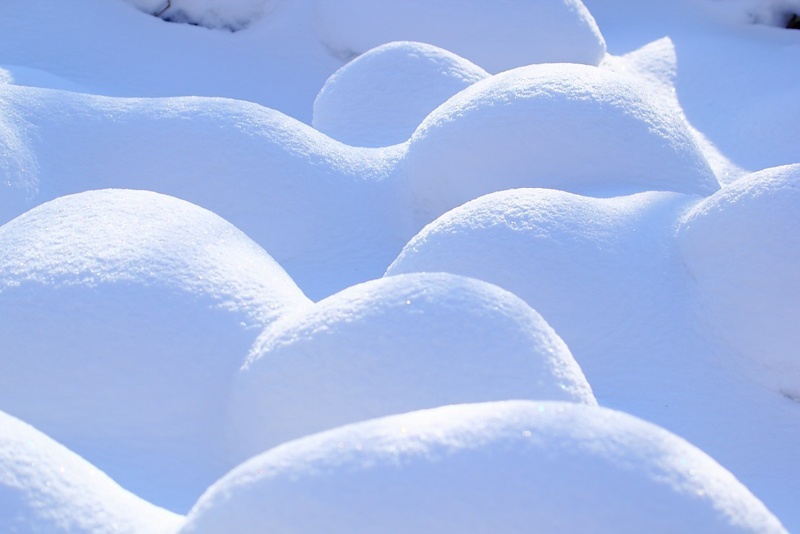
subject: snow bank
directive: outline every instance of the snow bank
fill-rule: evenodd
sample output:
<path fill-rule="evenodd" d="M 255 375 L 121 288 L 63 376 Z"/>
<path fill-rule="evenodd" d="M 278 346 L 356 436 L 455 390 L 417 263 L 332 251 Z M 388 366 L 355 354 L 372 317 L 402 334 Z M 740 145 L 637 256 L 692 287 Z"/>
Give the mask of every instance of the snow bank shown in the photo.
<path fill-rule="evenodd" d="M 450 0 L 386 0 L 378 2 L 370 0 L 317 0 L 319 38 L 337 55 L 347 59 L 382 44 L 393 41 L 420 41 L 442 47 L 464 57 L 491 72 L 497 72 L 534 63 L 570 62 L 597 65 L 605 55 L 605 42 L 592 16 L 579 0 L 504 0 L 500 5 L 479 0 L 464 0 L 457 2 Z"/>
<path fill-rule="evenodd" d="M 182 517 L 152 505 L 123 489 L 102 472 L 77 455 L 22 421 L 0 411 L 0 529 L 4 532 L 93 533 L 164 533 L 173 532 L 184 522 Z"/>
<path fill-rule="evenodd" d="M 426 116 L 454 94 L 474 83 L 489 76 L 484 70 L 461 57 L 435 46 L 412 42 L 394 42 L 372 49 L 344 66 L 328 79 L 315 100 L 312 124 L 315 128 L 338 140 L 354 146 L 386 146 L 406 141 Z"/>
<path fill-rule="evenodd" d="M 565 344 L 539 315 L 514 295 L 484 282 L 446 274 L 415 274 L 388 278 L 357 285 L 316 304 L 312 309 L 274 324 L 258 339 L 234 386 L 231 419 L 234 424 L 231 442 L 240 460 L 290 439 L 364 419 L 447 404 L 516 398 L 561 400 L 596 404 L 590 388 Z"/>
<path fill-rule="evenodd" d="M 216 459 L 225 414 L 223 407 L 229 384 L 261 329 L 289 311 L 311 304 L 288 276 L 265 252 L 234 227 L 212 213 L 183 201 L 147 191 L 105 190 L 64 197 L 45 204 L 0 227 L 0 321 L 0 345 L 4 346 L 0 367 L 0 409 L 33 424 L 99 466 L 124 485 L 155 502 L 170 502 L 169 492 L 179 486 L 185 500 L 228 468 Z"/>
<path fill-rule="evenodd" d="M 572 403 L 512 401 L 445 407 L 400 415 L 347 426 L 282 445 L 248 461 L 214 484 L 194 507 L 182 532 L 330 532 L 435 533 L 448 532 L 503 533 L 529 530 L 579 532 L 784 532 L 780 523 L 743 485 L 710 457 L 676 435 L 624 413 Z"/>
<path fill-rule="evenodd" d="M 413 232 L 402 228 L 407 207 L 392 176 L 400 150 L 357 149 L 344 145 L 279 112 L 246 102 L 211 98 L 129 99 L 94 97 L 7 85 L 8 105 L 15 118 L 9 139 L 23 163 L 25 154 L 34 154 L 38 169 L 22 173 L 11 167 L 8 178 L 0 176 L 0 189 L 23 189 L 27 194 L 18 194 L 7 201 L 0 193 L 0 221 L 7 220 L 42 202 L 59 196 L 93 189 L 114 188 L 146 189 L 178 197 L 213 211 L 243 231 L 280 263 L 311 298 L 321 298 L 362 280 L 379 277 Z M 33 188 L 22 187 L 32 181 Z"/>
<path fill-rule="evenodd" d="M 15 65 L 38 69 L 75 83 L 86 92 L 99 95 L 134 97 L 204 96 L 234 98 L 263 104 L 310 123 L 312 102 L 325 81 L 343 62 L 331 56 L 317 38 L 313 23 L 313 0 L 172 0 L 173 6 L 162 16 L 212 26 L 222 25 L 231 29 L 247 23 L 246 32 L 214 31 L 185 24 L 169 24 L 151 15 L 166 6 L 166 0 L 80 0 L 73 2 L 58 0 L 38 0 L 34 2 L 0 2 L 0 66 Z"/>
<path fill-rule="evenodd" d="M 402 170 L 411 186 L 417 205 L 433 218 L 456 206 L 490 192 L 519 187 L 543 187 L 604 196 L 650 190 L 665 190 L 707 195 L 719 188 L 716 178 L 691 134 L 680 110 L 656 97 L 649 88 L 636 78 L 594 67 L 574 65 L 536 65 L 509 71 L 475 84 L 453 97 L 428 116 L 413 135 Z"/>
<path fill-rule="evenodd" d="M 686 263 L 695 279 L 704 317 L 709 321 L 712 333 L 718 335 L 738 353 L 749 359 L 755 367 L 751 374 L 771 388 L 793 399 L 800 400 L 800 360 L 797 349 L 800 344 L 800 333 L 797 327 L 800 322 L 800 270 L 800 164 L 764 170 L 741 179 L 700 203 L 687 216 L 680 231 L 680 242 Z"/>
<path fill-rule="evenodd" d="M 669 274 L 679 272 L 680 260 L 669 253 L 675 245 L 673 228 L 680 212 L 692 199 L 676 193 L 650 192 L 624 197 L 600 199 L 553 190 L 535 189 L 517 189 L 486 195 L 449 212 L 426 227 L 410 241 L 387 271 L 386 275 L 430 271 L 448 272 L 481 279 L 512 291 L 540 313 L 565 340 L 581 365 L 602 376 L 610 366 L 619 366 L 631 347 L 631 358 L 638 359 L 651 329 L 664 323 L 661 317 L 675 306 L 681 306 L 680 288 Z M 665 305 L 663 292 L 666 288 L 671 306 Z M 669 323 L 677 322 L 676 315 L 670 315 Z"/>

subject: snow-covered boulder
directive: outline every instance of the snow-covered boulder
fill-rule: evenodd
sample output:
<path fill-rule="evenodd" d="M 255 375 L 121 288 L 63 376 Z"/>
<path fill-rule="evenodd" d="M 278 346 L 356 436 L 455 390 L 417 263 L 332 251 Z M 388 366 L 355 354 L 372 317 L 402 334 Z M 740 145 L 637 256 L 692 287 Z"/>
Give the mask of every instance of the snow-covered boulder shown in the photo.
<path fill-rule="evenodd" d="M 29 425 L 0 411 L 0 532 L 61 533 L 172 533 L 183 523 L 183 517 L 148 503 L 122 488 L 105 474 L 76 454 Z"/>
<path fill-rule="evenodd" d="M 348 533 L 357 532 L 406 533 L 468 532 L 472 533 L 563 532 L 785 532 L 780 523 L 748 489 L 709 456 L 676 435 L 624 413 L 586 405 L 557 402 L 510 401 L 443 407 L 358 423 L 281 445 L 244 463 L 210 487 L 189 514 L 183 533 L 242 532 Z"/>
<path fill-rule="evenodd" d="M 746 374 L 755 377 L 772 389 L 800 401 L 800 329 L 800 208 L 800 165 L 789 165 L 760 171 L 739 180 L 696 205 L 683 221 L 680 233 L 680 243 L 686 263 L 695 281 L 702 309 L 701 314 L 710 327 L 711 336 L 717 335 L 737 353 L 748 359 L 753 368 Z"/>
<path fill-rule="evenodd" d="M 317 0 L 318 31 L 322 42 L 341 57 L 348 58 L 390 41 L 417 41 L 429 43 L 451 51 L 494 73 L 533 63 L 564 62 L 597 65 L 605 55 L 605 42 L 592 16 L 580 0 L 503 0 L 500 4 L 480 0 Z"/>
<path fill-rule="evenodd" d="M 484 194 L 517 187 L 543 187 L 603 196 L 653 190 L 664 190 L 707 195 L 718 189 L 717 180 L 690 131 L 681 110 L 656 97 L 649 87 L 633 76 L 584 65 L 549 64 L 524 67 L 500 74 L 475 84 L 456 95 L 429 115 L 412 136 L 402 171 L 411 186 L 417 206 L 432 218 Z"/>
<path fill-rule="evenodd" d="M 341 68 L 328 79 L 315 100 L 312 124 L 316 129 L 342 142 L 356 146 L 386 146 L 406 141 L 427 115 L 453 95 L 472 84 L 489 76 L 484 70 L 465 59 L 435 46 L 414 42 L 394 42 L 377 47 L 363 54 Z"/>
<path fill-rule="evenodd" d="M 391 277 L 357 285 L 320 302 L 301 315 L 291 315 L 269 327 L 257 341 L 233 388 L 231 415 L 233 426 L 231 444 L 239 461 L 290 439 L 365 419 L 448 404 L 517 398 L 560 400 L 596 404 L 590 387 L 566 346 L 538 314 L 513 294 L 481 281 L 451 275 L 430 273 Z"/>
<path fill-rule="evenodd" d="M 217 459 L 225 417 L 223 406 L 231 381 L 261 330 L 287 312 L 311 304 L 282 268 L 264 251 L 233 226 L 211 212 L 184 201 L 151 192 L 107 189 L 63 197 L 41 205 L 0 228 L 0 347 L 0 409 L 25 420 L 87 458 L 124 485 L 159 503 L 176 486 L 182 486 L 183 500 L 192 498 L 188 486 L 198 491 L 228 467 Z"/>

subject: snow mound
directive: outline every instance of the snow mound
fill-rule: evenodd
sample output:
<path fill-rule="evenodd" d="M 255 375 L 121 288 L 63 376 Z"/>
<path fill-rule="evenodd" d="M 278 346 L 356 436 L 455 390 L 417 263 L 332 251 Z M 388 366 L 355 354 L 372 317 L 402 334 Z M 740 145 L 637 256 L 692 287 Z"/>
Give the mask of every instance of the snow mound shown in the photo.
<path fill-rule="evenodd" d="M 605 55 L 605 42 L 592 16 L 580 0 L 505 0 L 500 6 L 480 0 L 411 0 L 375 2 L 371 0 L 317 0 L 317 13 L 320 38 L 335 54 L 346 59 L 390 41 L 420 41 L 442 47 L 470 60 L 492 73 L 534 63 L 570 62 L 597 65 Z"/>
<path fill-rule="evenodd" d="M 235 384 L 232 397 L 232 444 L 241 460 L 290 439 L 369 418 L 454 403 L 500 400 L 511 398 L 560 400 L 596 404 L 591 389 L 565 344 L 536 312 L 511 293 L 480 281 L 452 275 L 431 273 L 399 276 L 364 283 L 325 299 L 303 314 L 290 316 L 268 328 L 256 343 Z"/>
<path fill-rule="evenodd" d="M 225 414 L 222 407 L 231 381 L 259 332 L 286 312 L 311 304 L 284 271 L 268 254 L 222 218 L 187 202 L 147 191 L 104 190 L 63 197 L 40 206 L 0 227 L 0 332 L 3 357 L 0 361 L 0 409 L 31 423 L 91 461 L 127 487 L 155 502 L 163 502 L 173 485 L 193 486 L 197 491 L 229 467 L 215 461 Z M 152 461 L 157 456 L 164 465 Z"/>
<path fill-rule="evenodd" d="M 244 463 L 209 488 L 190 513 L 183 532 L 325 532 L 438 533 L 445 532 L 505 533 L 535 530 L 550 532 L 785 532 L 778 520 L 732 475 L 703 452 L 672 433 L 621 412 L 571 403 L 511 401 L 441 407 L 350 425 L 282 445 Z"/>
<path fill-rule="evenodd" d="M 800 322 L 800 270 L 800 164 L 762 170 L 739 180 L 696 205 L 683 222 L 680 234 L 680 243 L 686 263 L 694 277 L 704 315 L 710 323 L 712 330 L 736 351 L 755 365 L 752 375 L 759 377 L 767 386 L 795 400 L 800 400 L 800 360 L 797 349 L 800 344 L 800 332 L 797 327 Z"/>
<path fill-rule="evenodd" d="M 563 64 L 529 66 L 503 73 L 477 83 L 457 94 L 428 116 L 413 135 L 406 157 L 404 172 L 420 207 L 435 216 L 486 193 L 518 187 L 545 187 L 586 194 L 621 194 L 651 190 L 664 190 L 706 195 L 719 188 L 714 174 L 692 135 L 680 110 L 661 100 L 637 78 L 595 67 Z"/>
<path fill-rule="evenodd" d="M 130 99 L 98 97 L 6 85 L 9 97 L 8 142 L 20 166 L 30 161 L 26 154 L 35 154 L 36 169 L 19 170 L 13 158 L 6 177 L 0 175 L 0 189 L 17 191 L 7 200 L 0 193 L 0 222 L 7 221 L 37 204 L 60 196 L 88 190 L 111 188 L 145 189 L 174 196 L 211 210 L 239 228 L 274 257 L 311 298 L 321 298 L 356 283 L 380 276 L 415 230 L 399 230 L 405 208 L 393 175 L 402 147 L 381 150 L 349 147 L 279 112 L 247 102 L 210 98 Z"/>
<path fill-rule="evenodd" d="M 416 42 L 394 42 L 372 49 L 344 66 L 328 79 L 315 100 L 312 124 L 318 130 L 345 143 L 356 146 L 386 146 L 406 141 L 426 116 L 450 97 L 468 86 L 489 76 L 483 69 L 452 53 L 434 46 Z"/>
<path fill-rule="evenodd" d="M 182 517 L 152 505 L 123 489 L 106 475 L 77 455 L 22 421 L 0 411 L 0 532 L 95 533 L 138 533 L 142 532 L 163 533 L 174 532 L 184 522 Z"/>
<path fill-rule="evenodd" d="M 587 364 L 593 373 L 605 374 L 603 370 L 621 358 L 626 347 L 633 347 L 637 360 L 640 356 L 642 338 L 651 325 L 648 318 L 662 316 L 665 308 L 661 291 L 669 279 L 670 264 L 678 271 L 680 259 L 670 258 L 669 250 L 674 244 L 673 228 L 678 215 L 692 197 L 666 192 L 649 192 L 609 199 L 585 197 L 561 191 L 540 189 L 519 189 L 499 192 L 481 197 L 447 213 L 426 227 L 410 241 L 387 271 L 387 275 L 431 271 L 447 272 L 481 279 L 513 292 L 539 312 L 567 343 L 588 376 Z M 675 303 L 682 303 L 677 290 L 673 288 L 668 291 Z"/>
<path fill-rule="evenodd" d="M 169 0 L 126 0 L 144 11 L 154 14 L 170 22 L 185 23 L 216 29 L 224 29 L 235 31 L 243 29 L 277 9 L 286 0 Z"/>

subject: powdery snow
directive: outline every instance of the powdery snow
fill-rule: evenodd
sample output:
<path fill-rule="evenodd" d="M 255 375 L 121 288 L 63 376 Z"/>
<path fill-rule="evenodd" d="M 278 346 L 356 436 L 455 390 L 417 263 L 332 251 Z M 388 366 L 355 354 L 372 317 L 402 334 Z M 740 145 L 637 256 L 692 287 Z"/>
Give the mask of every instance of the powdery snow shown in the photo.
<path fill-rule="evenodd" d="M 760 377 L 764 384 L 790 398 L 800 400 L 800 360 L 797 349 L 800 344 L 800 332 L 797 327 L 800 322 L 800 223 L 800 164 L 763 170 L 741 179 L 696 205 L 687 216 L 681 227 L 680 242 L 684 257 L 695 281 L 709 333 L 720 336 L 736 353 L 749 360 L 748 374 Z"/>
<path fill-rule="evenodd" d="M 182 517 L 148 503 L 122 488 L 102 472 L 74 453 L 22 421 L 0 411 L 0 529 L 4 532 L 90 533 L 172 533 L 184 523 Z"/>
<path fill-rule="evenodd" d="M 448 404 L 517 398 L 522 399 L 562 400 L 596 404 L 590 388 L 566 346 L 541 317 L 516 296 L 484 282 L 446 274 L 417 274 L 393 277 L 357 285 L 320 302 L 301 315 L 292 315 L 270 326 L 257 341 L 233 388 L 231 415 L 233 430 L 231 442 L 239 461 L 290 439 L 365 419 Z"/>
<path fill-rule="evenodd" d="M 491 192 L 518 187 L 550 187 L 573 192 L 607 195 L 652 190 L 662 190 L 708 194 L 719 188 L 717 180 L 688 128 L 680 109 L 660 100 L 637 78 L 595 67 L 576 65 L 535 65 L 506 72 L 475 84 L 456 95 L 429 115 L 413 135 L 403 169 L 413 192 L 417 206 L 434 217 L 465 202 Z"/>
<path fill-rule="evenodd" d="M 214 484 L 191 511 L 183 532 L 326 532 L 439 533 L 443 532 L 506 533 L 534 530 L 557 532 L 785 532 L 779 522 L 745 487 L 715 461 L 695 447 L 660 428 L 620 412 L 572 403 L 512 401 L 443 407 L 358 423 L 282 445 L 246 462 Z"/>
<path fill-rule="evenodd" d="M 314 103 L 313 127 L 330 136 L 353 146 L 386 146 L 406 141 L 427 115 L 453 95 L 468 86 L 489 76 L 484 70 L 463 58 L 435 46 L 412 42 L 396 42 L 379 46 L 361 55 L 340 69 L 326 81 Z"/>
<path fill-rule="evenodd" d="M 761 375 L 741 364 L 741 357 L 706 326 L 718 320 L 714 306 L 698 307 L 695 293 L 714 282 L 693 279 L 685 264 L 678 233 L 684 214 L 702 199 L 677 193 L 651 192 L 602 200 L 553 190 L 521 189 L 489 194 L 445 214 L 413 238 L 386 274 L 392 275 L 425 271 L 443 271 L 481 279 L 513 292 L 539 312 L 565 341 L 591 385 L 600 405 L 614 407 L 655 423 L 691 441 L 728 467 L 777 514 L 791 518 L 800 477 L 800 457 L 793 447 L 799 430 L 795 404 L 773 389 L 763 388 Z M 775 315 L 771 309 L 749 305 L 761 297 L 756 295 L 726 302 L 731 307 L 722 314 L 752 321 L 754 325 L 768 324 Z M 741 250 L 741 257 L 724 256 L 730 262 L 718 271 L 708 270 L 708 280 L 717 275 L 736 282 L 735 272 L 757 277 L 762 263 L 745 261 L 749 249 L 731 247 L 731 251 Z M 795 332 L 787 327 L 768 330 L 778 337 L 768 342 L 775 347 L 791 345 Z M 790 262 L 786 264 L 767 300 L 781 283 L 792 295 Z M 714 239 L 698 233 L 697 261 L 702 267 L 707 261 L 702 244 Z M 746 286 L 747 277 L 734 287 L 726 286 L 724 295 L 738 295 Z M 779 236 L 793 227 L 789 216 L 785 226 L 774 224 L 777 246 Z M 753 246 L 753 258 L 771 258 L 770 250 Z M 738 244 L 736 232 L 722 241 Z"/>
<path fill-rule="evenodd" d="M 347 59 L 382 44 L 393 41 L 419 41 L 442 47 L 471 61 L 492 73 L 534 63 L 570 62 L 597 65 L 605 55 L 605 42 L 591 14 L 579 0 L 500 0 L 490 3 L 479 0 L 317 0 L 317 21 L 320 38 L 339 57 Z"/>
<path fill-rule="evenodd" d="M 184 513 L 208 487 L 189 524 L 228 531 L 262 513 L 303 523 L 322 516 L 346 530 L 363 519 L 371 533 L 426 517 L 468 521 L 461 530 L 510 523 L 509 531 L 529 531 L 533 512 L 566 527 L 584 521 L 615 531 L 656 520 L 678 531 L 781 528 L 748 492 L 759 497 L 791 531 L 800 529 L 800 417 L 796 347 L 797 184 L 800 70 L 794 68 L 800 32 L 783 28 L 799 0 L 585 0 L 536 0 L 407 0 L 174 0 L 159 20 L 160 0 L 4 0 L 0 5 L 0 362 L 0 417 L 0 520 L 17 521 L 8 529 L 174 531 L 183 519 L 153 505 Z M 444 429 L 470 423 L 475 441 L 402 438 L 402 428 L 376 431 L 356 452 L 338 438 L 383 425 L 365 418 L 453 402 L 509 399 L 515 396 L 538 401 L 497 415 L 502 404 L 486 405 L 490 415 L 455 417 L 477 407 L 439 408 L 420 418 Z M 519 438 L 524 422 L 562 405 L 574 424 L 550 428 L 532 460 L 480 422 L 486 416 Z M 712 455 L 687 475 L 681 463 L 652 464 L 676 440 L 653 423 Z M 308 126 L 317 95 L 320 110 L 353 113 L 325 130 L 346 144 Z M 534 486 L 554 505 L 538 509 L 516 489 Z M 262 451 L 280 441 L 352 421 L 350 426 Z M 578 451 L 580 473 L 546 463 Z M 629 432 L 631 417 L 587 405 L 596 402 L 651 422 Z M 307 424 L 276 437 L 271 421 L 287 421 Z M 486 453 L 508 469 L 489 481 Z M 275 477 L 256 468 L 298 460 Z M 226 477 L 216 480 L 247 455 L 264 453 Z M 518 479 L 519 467 L 543 469 L 537 479 Z M 280 493 L 265 511 L 259 487 Z M 575 435 L 594 437 L 587 457 Z M 369 134 L 356 119 L 376 119 Z M 561 470 L 579 482 L 561 486 Z M 405 456 L 383 455 L 382 442 Z M 541 397 L 579 402 L 548 405 Z M 338 135 L 352 126 L 360 140 Z M 157 191 L 98 191 L 108 187 Z"/>
<path fill-rule="evenodd" d="M 108 190 L 68 196 L 49 202 L 0 227 L 0 313 L 0 344 L 5 348 L 0 363 L 0 409 L 25 420 L 89 459 L 129 488 L 146 497 L 191 499 L 191 486 L 197 493 L 231 466 L 220 462 L 221 435 L 224 428 L 224 406 L 229 384 L 261 329 L 289 311 L 311 305 L 291 279 L 262 249 L 216 215 L 184 201 L 149 192 Z"/>
<path fill-rule="evenodd" d="M 11 162 L 0 184 L 0 191 L 10 190 L 13 194 L 0 196 L 0 221 L 8 220 L 43 201 L 89 189 L 120 188 L 148 189 L 181 198 L 213 211 L 238 227 L 273 256 L 311 297 L 320 298 L 360 281 L 378 277 L 416 229 L 408 228 L 402 194 L 395 178 L 390 179 L 403 150 L 367 150 L 346 146 L 279 112 L 249 103 L 225 99 L 196 98 L 144 99 L 115 99 L 12 86 L 0 87 L 11 113 L 5 136 L 11 149 Z M 325 279 L 316 275 L 322 267 L 330 273 Z M 75 144 L 64 139 L 80 139 Z"/>

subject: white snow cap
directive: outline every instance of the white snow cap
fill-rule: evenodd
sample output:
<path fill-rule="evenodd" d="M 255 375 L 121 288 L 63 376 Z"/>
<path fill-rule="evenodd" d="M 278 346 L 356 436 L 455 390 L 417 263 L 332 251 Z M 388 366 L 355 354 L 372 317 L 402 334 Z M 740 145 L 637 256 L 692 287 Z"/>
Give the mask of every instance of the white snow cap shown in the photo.
<path fill-rule="evenodd" d="M 223 427 L 224 399 L 232 379 L 261 329 L 288 311 L 311 304 L 284 271 L 263 250 L 230 224 L 208 211 L 178 199 L 145 191 L 103 190 L 62 197 L 42 205 L 0 227 L 0 345 L 0 409 L 28 421 L 101 467 L 119 482 L 153 500 L 173 484 L 194 484 L 197 492 L 227 468 L 214 460 Z M 109 451 L 113 451 L 111 463 L 104 463 Z"/>
<path fill-rule="evenodd" d="M 345 65 L 328 79 L 315 100 L 312 125 L 322 132 L 342 142 L 356 146 L 386 146 L 406 141 L 429 113 L 457 92 L 489 76 L 484 70 L 465 59 L 443 49 L 428 44 L 412 42 L 394 42 L 374 48 Z"/>
<path fill-rule="evenodd" d="M 626 414 L 602 408 L 563 402 L 510 401 L 440 407 L 351 425 L 285 444 L 245 462 L 213 485 L 193 507 L 183 533 L 240 532 L 351 533 L 355 532 L 418 533 L 466 532 L 499 534 L 534 530 L 546 532 L 785 532 L 778 520 L 738 480 L 706 454 L 684 440 L 656 426 Z"/>
<path fill-rule="evenodd" d="M 336 54 L 347 59 L 382 44 L 393 41 L 420 41 L 442 47 L 466 58 L 492 73 L 534 63 L 565 62 L 597 65 L 605 55 L 605 42 L 592 16 L 580 0 L 496 0 L 492 2 L 476 0 L 317 0 L 318 30 L 323 43 Z"/>
<path fill-rule="evenodd" d="M 234 386 L 231 419 L 234 424 L 231 442 L 240 460 L 290 439 L 369 418 L 454 403 L 499 400 L 510 398 L 559 400 L 596 404 L 589 385 L 565 344 L 536 312 L 513 294 L 485 282 L 448 274 L 426 273 L 385 278 L 355 286 L 322 301 L 301 315 L 290 316 L 274 324 L 259 338 Z"/>
<path fill-rule="evenodd" d="M 152 505 L 122 488 L 102 472 L 77 455 L 24 422 L 0 411 L 0 532 L 93 533 L 173 533 L 183 522 L 183 517 Z"/>
<path fill-rule="evenodd" d="M 714 174 L 691 133 L 681 111 L 656 97 L 647 86 L 634 77 L 590 66 L 558 64 L 524 67 L 500 74 L 477 83 L 454 96 L 428 116 L 412 137 L 403 170 L 420 207 L 433 217 L 486 193 L 518 187 L 545 187 L 587 194 L 620 194 L 651 190 L 664 190 L 701 194 L 713 193 L 719 187 Z"/>
<path fill-rule="evenodd" d="M 672 271 L 679 272 L 681 259 L 670 257 L 677 218 L 695 198 L 668 192 L 646 192 L 628 196 L 602 199 L 547 189 L 515 189 L 486 195 L 450 211 L 427 226 L 410 241 L 387 271 L 387 275 L 432 271 L 448 272 L 484 280 L 513 292 L 542 314 L 568 344 L 585 371 L 603 372 L 601 362 L 620 359 L 625 348 L 635 347 L 647 333 L 641 331 L 655 326 L 650 320 L 664 314 L 662 290 Z M 676 285 L 669 296 L 681 302 L 675 294 L 681 288 Z M 632 352 L 641 358 L 641 346 Z"/>
<path fill-rule="evenodd" d="M 795 400 L 800 400 L 800 305 L 800 168 L 800 164 L 762 170 L 739 180 L 696 205 L 686 218 L 680 231 L 680 243 L 686 263 L 696 281 L 704 316 L 718 335 L 738 353 L 749 359 L 755 369 L 751 374 L 769 387 Z"/>

